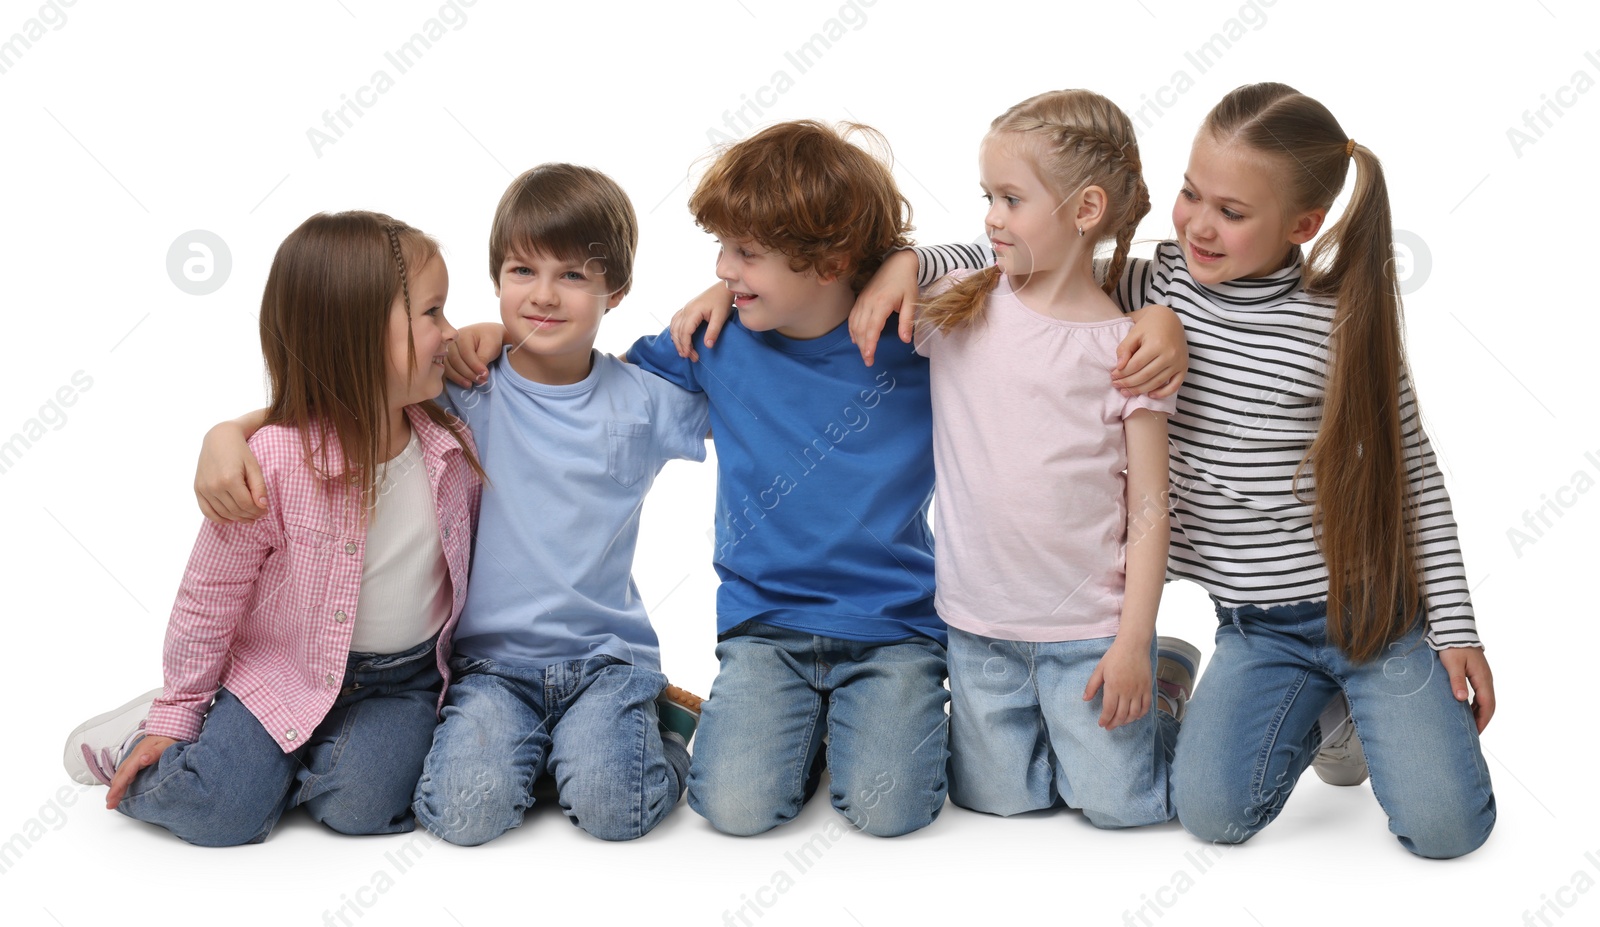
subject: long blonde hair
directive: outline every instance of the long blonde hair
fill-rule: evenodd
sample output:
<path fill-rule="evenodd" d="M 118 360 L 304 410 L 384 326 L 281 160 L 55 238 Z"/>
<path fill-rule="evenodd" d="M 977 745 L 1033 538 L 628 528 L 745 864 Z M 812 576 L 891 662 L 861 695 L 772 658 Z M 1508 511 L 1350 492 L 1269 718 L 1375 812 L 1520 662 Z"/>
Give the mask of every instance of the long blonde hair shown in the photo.
<path fill-rule="evenodd" d="M 1317 435 L 1296 474 L 1297 485 L 1308 469 L 1314 480 L 1313 528 L 1329 573 L 1327 621 L 1329 639 L 1356 661 L 1367 661 L 1414 628 L 1420 617 L 1421 596 L 1416 550 L 1416 504 L 1408 472 L 1401 421 L 1400 382 L 1407 369 L 1402 333 L 1402 310 L 1394 264 L 1390 203 L 1381 163 L 1367 147 L 1354 143 L 1323 104 L 1282 83 L 1261 83 L 1241 87 L 1228 94 L 1207 116 L 1202 130 L 1220 142 L 1247 145 L 1277 163 L 1279 187 L 1290 214 L 1331 207 L 1353 162 L 1356 172 L 1350 200 L 1341 218 L 1316 241 L 1306 262 L 1306 291 L 1335 299 L 1322 419 Z"/>
<path fill-rule="evenodd" d="M 1031 145 L 1038 175 L 1062 200 L 1091 185 L 1102 187 L 1108 200 L 1105 218 L 1096 229 L 1098 240 L 1115 239 L 1115 248 L 1102 288 L 1111 294 L 1122 272 L 1135 229 L 1151 208 L 1134 131 L 1128 116 L 1108 99 L 1091 91 L 1074 89 L 1045 92 L 1013 106 L 992 122 L 986 140 L 1009 135 Z M 921 311 L 922 319 L 942 331 L 965 327 L 977 320 L 1001 273 L 993 266 L 960 282 L 927 304 Z"/>

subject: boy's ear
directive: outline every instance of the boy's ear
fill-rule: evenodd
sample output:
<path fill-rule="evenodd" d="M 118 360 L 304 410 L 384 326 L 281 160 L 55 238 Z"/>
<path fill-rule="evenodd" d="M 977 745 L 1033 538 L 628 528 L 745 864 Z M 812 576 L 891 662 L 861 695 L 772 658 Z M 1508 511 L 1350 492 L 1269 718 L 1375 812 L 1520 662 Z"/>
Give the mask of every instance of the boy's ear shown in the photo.
<path fill-rule="evenodd" d="M 825 285 L 831 284 L 842 277 L 848 276 L 850 269 L 847 258 L 842 257 L 830 257 L 824 267 L 817 270 L 816 274 L 819 282 Z"/>
<path fill-rule="evenodd" d="M 1298 245 L 1308 242 L 1318 233 L 1326 217 L 1327 209 L 1318 208 L 1301 214 L 1293 220 L 1288 240 L 1292 243 Z"/>
<path fill-rule="evenodd" d="M 607 312 L 619 305 L 623 298 L 625 293 L 620 290 L 613 292 L 608 296 L 606 310 Z"/>

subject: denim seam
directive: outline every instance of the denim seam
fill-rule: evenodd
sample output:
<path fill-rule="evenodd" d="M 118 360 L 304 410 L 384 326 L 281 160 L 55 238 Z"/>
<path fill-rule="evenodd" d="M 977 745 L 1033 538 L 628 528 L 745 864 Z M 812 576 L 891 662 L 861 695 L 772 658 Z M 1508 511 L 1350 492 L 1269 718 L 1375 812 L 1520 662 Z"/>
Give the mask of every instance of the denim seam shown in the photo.
<path fill-rule="evenodd" d="M 1271 765 L 1271 757 L 1278 744 L 1283 722 L 1288 712 L 1309 678 L 1309 670 L 1302 670 L 1275 711 L 1258 757 L 1251 787 L 1253 807 L 1249 811 L 1251 817 L 1257 819 L 1248 822 L 1248 826 L 1257 830 L 1271 822 L 1282 809 L 1294 784 L 1289 782 L 1284 791 L 1271 802 L 1272 808 L 1267 810 L 1268 799 L 1264 791 L 1266 773 Z"/>

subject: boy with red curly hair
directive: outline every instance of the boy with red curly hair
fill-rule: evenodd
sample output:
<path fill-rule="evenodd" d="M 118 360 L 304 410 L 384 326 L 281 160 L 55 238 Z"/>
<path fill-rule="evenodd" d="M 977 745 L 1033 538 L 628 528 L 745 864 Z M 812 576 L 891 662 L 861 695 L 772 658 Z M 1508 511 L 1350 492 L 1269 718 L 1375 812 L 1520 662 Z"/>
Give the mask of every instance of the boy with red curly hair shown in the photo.
<path fill-rule="evenodd" d="M 627 359 L 683 388 L 707 395 L 718 462 L 715 568 L 721 580 L 717 598 L 720 669 L 703 709 L 688 785 L 688 803 L 722 832 L 757 834 L 793 819 L 829 769 L 832 805 L 857 829 L 879 836 L 903 835 L 931 824 L 945 803 L 947 746 L 945 627 L 934 611 L 932 538 L 927 519 L 934 481 L 928 364 L 897 338 L 883 338 L 875 367 L 864 367 L 845 325 L 858 292 L 890 251 L 908 245 L 910 208 L 885 164 L 827 125 L 806 121 L 778 124 L 724 150 L 689 200 L 698 224 L 718 238 L 717 275 L 731 292 L 735 314 L 712 350 L 699 338 L 696 361 L 680 358 L 668 331 L 634 343 Z"/>

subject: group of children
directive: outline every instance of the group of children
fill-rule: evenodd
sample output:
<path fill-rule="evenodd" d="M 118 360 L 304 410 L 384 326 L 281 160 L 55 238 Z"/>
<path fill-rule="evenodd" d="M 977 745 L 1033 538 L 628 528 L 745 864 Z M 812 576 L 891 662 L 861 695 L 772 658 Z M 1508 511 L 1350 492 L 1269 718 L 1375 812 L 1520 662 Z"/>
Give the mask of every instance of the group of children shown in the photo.
<path fill-rule="evenodd" d="M 515 179 L 496 209 L 489 251 L 502 322 L 455 331 L 442 316 L 448 275 L 431 238 L 375 212 L 312 216 L 279 247 L 262 300 L 261 329 L 272 403 L 209 434 L 197 483 L 206 516 L 167 629 L 164 687 L 86 723 L 68 739 L 66 765 L 78 781 L 109 784 L 108 805 L 202 846 L 258 842 L 296 804 L 339 833 L 395 833 L 420 824 L 452 844 L 479 845 L 520 824 L 544 776 L 571 821 L 601 839 L 636 839 L 658 824 L 682 796 L 720 832 L 755 835 L 794 818 L 828 772 L 830 802 L 857 830 L 893 837 L 930 825 L 946 802 L 1001 816 L 1066 804 L 1108 829 L 1177 819 L 1203 840 L 1240 843 L 1271 822 L 1312 761 L 1329 782 L 1372 784 L 1402 845 L 1422 857 L 1459 857 L 1487 840 L 1496 810 L 1477 736 L 1493 714 L 1493 681 L 1476 635 L 1451 509 L 1406 376 L 1386 191 L 1378 160 L 1315 101 L 1279 83 L 1232 91 L 1200 127 L 1172 216 L 1176 236 L 1147 260 L 1129 257 L 1134 230 L 1151 207 L 1129 118 L 1106 98 L 1081 89 L 1036 95 L 996 118 L 978 150 L 989 247 L 910 248 L 909 207 L 885 165 L 844 133 L 811 121 L 779 124 L 722 150 L 689 199 L 697 223 L 718 239 L 717 284 L 619 359 L 593 350 L 601 318 L 629 292 L 638 225 L 626 194 L 599 171 L 545 164 Z M 662 676 L 657 641 L 630 575 L 644 495 L 668 459 L 704 460 L 707 431 L 716 445 L 717 676 L 704 703 Z M 1175 576 L 1201 583 L 1218 607 L 1216 649 L 1197 689 L 1198 649 L 1154 632 L 1162 583 Z M 1342 219 L 1317 237 L 1353 163 L 1356 183 Z"/>

